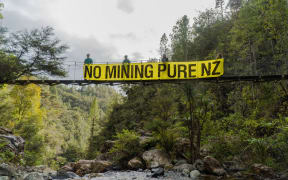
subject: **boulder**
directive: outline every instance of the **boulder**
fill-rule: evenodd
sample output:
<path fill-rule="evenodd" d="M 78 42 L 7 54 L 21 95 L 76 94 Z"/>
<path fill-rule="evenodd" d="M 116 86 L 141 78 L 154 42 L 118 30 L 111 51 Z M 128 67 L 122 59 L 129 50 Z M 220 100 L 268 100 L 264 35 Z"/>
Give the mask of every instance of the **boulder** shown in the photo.
<path fill-rule="evenodd" d="M 92 173 L 91 172 L 91 166 L 94 161 L 92 160 L 80 160 L 74 164 L 74 166 L 73 170 L 77 175 L 82 176 L 86 174 Z M 69 167 L 67 167 L 67 170 L 69 170 Z"/>
<path fill-rule="evenodd" d="M 61 170 L 66 171 L 73 171 L 75 166 L 75 164 L 73 163 L 68 163 L 66 164 L 60 168 Z"/>
<path fill-rule="evenodd" d="M 182 160 L 177 160 L 175 164 L 175 166 L 178 166 L 182 164 L 187 164 L 187 161 L 184 159 L 180 159 Z"/>
<path fill-rule="evenodd" d="M 24 180 L 43 180 L 47 179 L 43 177 L 43 174 L 36 172 L 31 172 L 33 173 L 29 173 L 29 174 L 25 176 Z"/>
<path fill-rule="evenodd" d="M 153 149 L 155 150 L 150 150 L 143 153 L 142 158 L 144 159 L 147 168 L 153 168 L 162 167 L 171 166 L 171 162 L 168 155 L 163 151 L 158 149 Z"/>
<path fill-rule="evenodd" d="M 37 173 L 42 175 L 45 180 L 49 178 L 49 177 L 53 177 L 57 175 L 57 171 L 54 170 L 45 165 L 38 165 L 40 166 L 26 167 L 24 168 L 26 169 L 21 170 L 28 173 Z"/>
<path fill-rule="evenodd" d="M 205 168 L 204 162 L 200 159 L 197 159 L 193 165 L 195 168 L 196 169 L 200 171 L 200 172 L 204 172 Z"/>
<path fill-rule="evenodd" d="M 16 177 L 17 173 L 16 174 L 16 169 L 14 167 L 4 163 L 3 163 L 1 164 L 0 165 L 0 176 Z"/>
<path fill-rule="evenodd" d="M 225 161 L 227 162 L 223 162 L 223 166 L 226 171 L 231 172 L 244 171 L 246 170 L 245 166 L 241 163 L 236 161 Z"/>
<path fill-rule="evenodd" d="M 5 148 L 12 152 L 16 155 L 22 155 L 24 152 L 24 148 L 25 142 L 23 138 L 22 137 L 13 135 L 11 130 L 5 129 L 7 128 L 0 127 L 0 142 L 5 143 L 7 144 L 3 147 Z"/>
<path fill-rule="evenodd" d="M 172 170 L 177 172 L 181 172 L 181 174 L 184 170 L 185 171 L 187 172 L 188 170 L 188 174 L 193 170 L 196 168 L 191 164 L 180 164 L 182 165 L 174 166 Z"/>
<path fill-rule="evenodd" d="M 26 167 L 25 171 L 28 172 L 36 172 L 44 174 L 44 175 L 53 174 L 55 173 L 56 175 L 56 171 L 55 171 L 47 166 L 45 165 L 38 165 L 40 166 Z"/>
<path fill-rule="evenodd" d="M 71 179 L 76 178 L 80 178 L 78 175 L 73 172 L 60 170 L 59 172 L 58 170 L 56 177 L 53 177 L 53 179 L 66 179 L 73 178 Z"/>
<path fill-rule="evenodd" d="M 144 168 L 144 166 L 140 158 L 136 157 L 132 159 L 128 162 L 128 166 L 129 168 L 137 170 L 138 169 Z"/>
<path fill-rule="evenodd" d="M 152 173 L 151 177 L 156 178 L 160 176 L 164 176 L 164 169 L 162 168 L 158 168 L 153 170 L 152 169 Z"/>
<path fill-rule="evenodd" d="M 6 176 L 0 176 L 0 180 L 10 180 L 10 177 Z"/>
<path fill-rule="evenodd" d="M 102 173 L 108 170 L 112 167 L 112 163 L 108 161 L 95 160 L 91 165 L 91 172 L 94 173 Z"/>
<path fill-rule="evenodd" d="M 204 164 L 204 171 L 209 174 L 214 174 L 218 176 L 222 176 L 226 174 L 226 172 L 218 160 L 210 156 L 206 156 L 203 160 Z"/>
<path fill-rule="evenodd" d="M 254 173 L 260 176 L 267 177 L 267 178 L 271 178 L 275 177 L 275 174 L 272 168 L 262 164 L 260 164 L 256 163 L 252 165 L 251 168 Z"/>
<path fill-rule="evenodd" d="M 187 169 L 183 169 L 181 173 L 182 177 L 183 176 L 189 177 L 190 173 L 191 172 Z"/>
<path fill-rule="evenodd" d="M 194 170 L 190 172 L 190 178 L 193 180 L 197 180 L 200 175 L 200 172 L 198 170 Z"/>

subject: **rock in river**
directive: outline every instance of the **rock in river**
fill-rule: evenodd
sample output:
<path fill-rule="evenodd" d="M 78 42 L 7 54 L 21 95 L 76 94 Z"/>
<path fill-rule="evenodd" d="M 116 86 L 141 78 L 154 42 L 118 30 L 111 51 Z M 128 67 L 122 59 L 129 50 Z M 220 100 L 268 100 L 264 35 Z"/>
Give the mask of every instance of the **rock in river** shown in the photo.
<path fill-rule="evenodd" d="M 150 150 L 143 153 L 142 157 L 146 163 L 146 167 L 149 168 L 153 168 L 162 167 L 171 166 L 171 162 L 168 155 L 163 151 L 158 149 L 153 149 L 155 150 Z"/>

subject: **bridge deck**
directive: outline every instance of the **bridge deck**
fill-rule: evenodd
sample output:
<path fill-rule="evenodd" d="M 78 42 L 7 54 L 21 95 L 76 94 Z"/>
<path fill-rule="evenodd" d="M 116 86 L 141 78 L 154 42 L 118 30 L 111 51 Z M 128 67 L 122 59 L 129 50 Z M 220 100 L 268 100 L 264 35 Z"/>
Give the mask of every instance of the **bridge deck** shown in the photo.
<path fill-rule="evenodd" d="M 225 76 L 214 78 L 200 79 L 178 80 L 147 80 L 119 81 L 100 81 L 78 80 L 24 80 L 4 81 L 0 81 L 0 84 L 7 84 L 26 85 L 32 83 L 34 84 L 51 85 L 65 84 L 66 85 L 70 84 L 75 85 L 79 85 L 100 84 L 114 85 L 121 84 L 143 84 L 164 83 L 181 83 L 189 81 L 196 81 L 213 82 L 217 82 L 222 83 L 226 82 L 243 81 L 249 81 L 260 82 L 271 81 L 286 80 L 288 79 L 288 75 L 271 75 L 267 76 Z"/>

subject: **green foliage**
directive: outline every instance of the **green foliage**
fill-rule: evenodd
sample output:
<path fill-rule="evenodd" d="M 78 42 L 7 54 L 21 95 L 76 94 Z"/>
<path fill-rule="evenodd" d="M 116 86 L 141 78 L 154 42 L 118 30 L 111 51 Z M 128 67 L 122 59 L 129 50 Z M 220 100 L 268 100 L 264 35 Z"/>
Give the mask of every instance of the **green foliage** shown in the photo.
<path fill-rule="evenodd" d="M 91 124 L 90 130 L 90 134 L 88 148 L 86 157 L 89 159 L 95 159 L 98 154 L 97 149 L 97 136 L 100 130 L 99 122 L 100 120 L 100 114 L 98 104 L 96 98 L 93 99 L 95 100 L 93 100 L 90 108 L 89 117 Z"/>
<path fill-rule="evenodd" d="M 176 133 L 175 135 L 175 130 L 171 129 L 159 129 L 159 131 L 155 133 L 154 137 L 156 141 L 158 146 L 169 154 L 171 157 L 175 155 L 175 151 L 176 139 L 178 137 Z"/>
<path fill-rule="evenodd" d="M 250 138 L 252 139 L 248 139 L 248 144 L 249 142 L 248 149 L 249 147 L 251 151 L 255 156 L 256 157 L 257 157 L 258 162 L 264 163 L 266 158 L 267 158 L 268 154 L 268 150 L 267 152 L 269 145 L 268 147 L 268 143 L 266 139 L 264 138 Z"/>
<path fill-rule="evenodd" d="M 117 133 L 116 137 L 115 138 L 115 143 L 110 151 L 110 153 L 111 153 L 115 154 L 114 159 L 116 161 L 120 163 L 122 164 L 120 165 L 126 166 L 128 161 L 134 157 L 139 155 L 142 150 L 139 143 L 139 135 L 136 133 L 132 131 L 127 130 L 123 129 L 121 133 Z"/>
<path fill-rule="evenodd" d="M 26 140 L 25 144 L 24 159 L 25 165 L 30 165 L 28 166 L 37 165 L 41 165 L 43 162 L 43 154 L 44 148 L 43 137 L 39 135 L 36 135 Z"/>
<path fill-rule="evenodd" d="M 172 60 L 175 61 L 187 61 L 188 59 L 188 51 L 190 40 L 191 34 L 191 29 L 189 23 L 189 19 L 187 15 L 185 15 L 177 21 L 175 26 L 173 27 L 172 32 L 170 35 L 171 39 L 172 55 Z"/>
<path fill-rule="evenodd" d="M 241 82 L 223 84 L 201 83 L 197 82 L 178 85 L 167 84 L 146 86 L 141 85 L 124 87 L 123 90 L 126 95 L 121 103 L 115 103 L 104 127 L 98 136 L 108 140 L 124 129 L 152 132 L 154 136 L 153 141 L 168 152 L 173 154 L 174 140 L 178 137 L 189 138 L 194 144 L 196 152 L 201 145 L 209 144 L 213 147 L 212 154 L 221 160 L 232 159 L 235 155 L 250 162 L 259 162 L 279 168 L 284 163 L 278 157 L 286 159 L 285 133 L 279 130 L 287 126 L 288 92 L 288 84 L 284 82 L 253 83 Z M 190 26 L 188 17 L 184 16 L 178 20 L 173 28 L 169 40 L 163 35 L 160 48 L 164 51 L 166 42 L 170 40 L 172 61 L 215 59 L 220 53 L 225 59 L 225 75 L 277 74 L 286 72 L 287 68 L 287 46 L 288 42 L 287 35 L 287 24 L 288 8 L 287 1 L 259 0 L 244 1 L 238 0 L 230 0 L 227 6 L 230 11 L 224 12 L 223 1 L 219 0 L 216 5 L 216 9 L 209 9 L 199 13 Z M 184 153 L 196 156 L 193 151 Z M 275 150 L 280 149 L 281 153 Z"/>
<path fill-rule="evenodd" d="M 75 162 L 85 157 L 85 152 L 84 154 L 83 149 L 75 144 L 68 144 L 68 146 L 63 154 L 61 154 L 61 157 L 63 157 L 70 162 Z"/>
<path fill-rule="evenodd" d="M 169 51 L 168 46 L 168 39 L 166 34 L 164 33 L 161 38 L 160 41 L 160 51 L 159 49 L 161 57 L 165 54 L 167 55 L 168 51 Z"/>
<path fill-rule="evenodd" d="M 117 94 L 114 90 L 106 87 L 96 86 L 88 88 L 78 89 L 61 86 L 45 87 L 40 87 L 32 84 L 27 86 L 13 86 L 7 85 L 0 89 L 0 122 L 1 126 L 7 127 L 13 129 L 14 133 L 23 137 L 26 141 L 25 148 L 25 155 L 23 163 L 30 165 L 46 164 L 53 168 L 57 168 L 67 161 L 74 161 L 85 157 L 90 134 L 87 130 L 91 128 L 91 122 L 88 116 L 93 97 L 97 97 L 102 104 L 99 109 L 103 118 L 105 118 L 105 112 L 112 99 L 110 95 Z M 13 162 L 13 158 L 4 152 L 3 156 L 8 158 Z M 94 106 L 98 106 L 98 102 L 94 102 Z M 95 132 L 99 131 L 97 125 Z M 77 108 L 77 103 L 82 105 Z M 107 89 L 110 94 L 105 93 Z"/>
<path fill-rule="evenodd" d="M 3 164 L 3 162 L 8 162 L 19 163 L 20 159 L 16 157 L 16 156 L 13 152 L 12 153 L 8 147 L 7 149 L 8 142 L 4 141 L 1 141 L 0 144 L 0 156 L 1 160 L 0 160 Z"/>
<path fill-rule="evenodd" d="M 77 88 L 60 86 L 47 88 L 34 86 L 29 86 L 22 88 L 18 86 L 5 86 L 0 89 L 0 125 L 12 128 L 17 134 L 21 135 L 27 139 L 27 154 L 25 158 L 27 164 L 37 164 L 44 162 L 56 167 L 65 161 L 74 161 L 85 156 L 91 159 L 95 158 L 106 140 L 117 140 L 110 153 L 114 154 L 115 160 L 124 164 L 143 150 L 156 146 L 163 149 L 174 157 L 175 145 L 177 137 L 188 138 L 191 142 L 193 151 L 183 153 L 195 159 L 200 150 L 200 145 L 208 145 L 212 147 L 212 155 L 221 160 L 231 160 L 235 155 L 248 163 L 259 162 L 280 169 L 287 166 L 288 158 L 287 134 L 288 100 L 288 82 L 276 82 L 258 83 L 250 82 L 237 82 L 224 84 L 207 82 L 203 83 L 198 82 L 179 84 L 128 85 L 122 87 L 125 97 L 120 97 L 110 88 L 102 86 L 92 86 Z M 191 25 L 188 16 L 184 16 L 178 20 L 173 28 L 169 40 L 164 33 L 160 43 L 160 54 L 169 52 L 173 61 L 180 61 L 214 59 L 220 54 L 225 58 L 225 75 L 231 75 L 278 74 L 287 72 L 288 18 L 288 5 L 286 0 L 252 0 L 248 1 L 236 0 L 230 0 L 227 6 L 230 11 L 224 12 L 223 0 L 216 0 L 216 9 L 209 9 L 199 13 Z M 0 73 L 1 79 L 15 79 L 26 69 L 25 74 L 34 74 L 42 70 L 53 75 L 64 75 L 61 69 L 62 53 L 66 48 L 53 38 L 53 33 L 50 28 L 28 32 L 24 32 L 13 35 L 7 45 L 15 41 L 15 46 L 6 48 L 0 52 Z M 37 60 L 37 64 L 21 55 L 21 37 L 27 38 L 25 48 L 35 48 L 42 51 L 45 45 L 49 46 L 47 56 Z M 144 135 L 153 134 L 153 138 L 140 148 L 138 131 Z M 35 65 L 35 72 L 29 71 L 29 65 Z M 31 41 L 41 37 L 46 37 L 45 41 Z M 53 53 L 60 59 L 50 58 Z M 54 48 L 50 46 L 53 41 L 57 44 Z M 171 41 L 171 50 L 166 46 Z M 10 158 L 4 151 L 3 157 Z M 57 163 L 55 158 L 62 162 Z"/>
<path fill-rule="evenodd" d="M 60 40 L 54 37 L 53 27 L 46 27 L 41 29 L 36 29 L 29 31 L 21 31 L 2 37 L 8 37 L 1 40 L 1 52 L 0 54 L 1 80 L 5 81 L 9 81 L 17 79 L 24 75 L 37 75 L 40 73 L 45 73 L 49 75 L 56 76 L 65 76 L 66 73 L 62 65 L 65 58 L 63 55 L 66 50 L 68 46 L 60 44 Z M 1 30 L 1 36 L 3 33 Z"/>

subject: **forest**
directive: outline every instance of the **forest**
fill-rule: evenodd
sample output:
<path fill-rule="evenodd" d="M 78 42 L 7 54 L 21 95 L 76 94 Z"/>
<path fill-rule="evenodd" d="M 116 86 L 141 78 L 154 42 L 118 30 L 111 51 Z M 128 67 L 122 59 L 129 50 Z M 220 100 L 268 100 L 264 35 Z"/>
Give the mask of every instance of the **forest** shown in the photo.
<path fill-rule="evenodd" d="M 262 164 L 279 172 L 287 170 L 288 160 L 288 86 L 286 79 L 272 82 L 227 82 L 223 83 L 195 81 L 179 83 L 166 83 L 147 85 L 122 85 L 120 90 L 105 85 L 75 86 L 40 86 L 32 84 L 26 86 L 14 85 L 0 85 L 0 126 L 11 129 L 13 133 L 24 138 L 26 142 L 23 157 L 14 155 L 4 149 L 5 144 L 0 145 L 1 151 L 1 161 L 31 166 L 44 165 L 57 169 L 69 162 L 75 162 L 82 159 L 91 160 L 104 156 L 113 157 L 111 161 L 126 169 L 128 161 L 135 157 L 140 157 L 144 152 L 154 148 L 163 150 L 173 162 L 183 158 L 191 165 L 208 154 L 221 162 L 230 161 L 240 161 L 247 167 L 255 163 Z M 166 54 L 171 61 L 179 62 L 216 59 L 220 56 L 224 58 L 224 75 L 266 75 L 285 74 L 288 69 L 287 59 L 288 55 L 288 2 L 284 0 L 231 0 L 225 5 L 223 0 L 216 0 L 216 7 L 200 12 L 196 18 L 191 19 L 185 15 L 177 20 L 170 34 L 164 33 L 159 39 L 159 55 Z M 33 78 L 44 79 L 43 72 L 49 75 L 62 76 L 66 74 L 61 67 L 66 46 L 54 38 L 53 29 L 48 28 L 9 34 L 4 28 L 1 32 L 0 69 L 0 80 L 7 80 Z M 147 137 L 144 143 L 140 140 Z"/>

